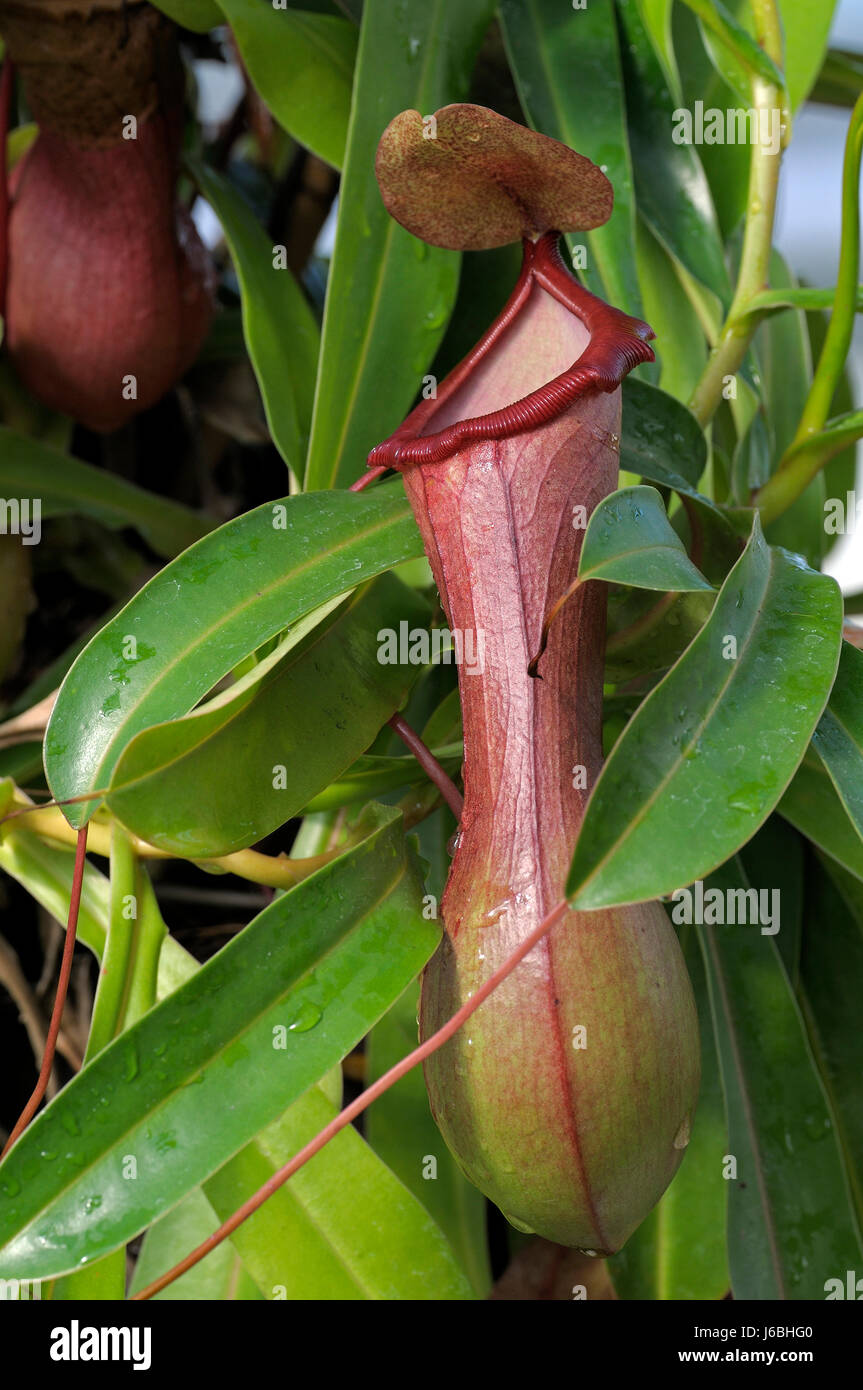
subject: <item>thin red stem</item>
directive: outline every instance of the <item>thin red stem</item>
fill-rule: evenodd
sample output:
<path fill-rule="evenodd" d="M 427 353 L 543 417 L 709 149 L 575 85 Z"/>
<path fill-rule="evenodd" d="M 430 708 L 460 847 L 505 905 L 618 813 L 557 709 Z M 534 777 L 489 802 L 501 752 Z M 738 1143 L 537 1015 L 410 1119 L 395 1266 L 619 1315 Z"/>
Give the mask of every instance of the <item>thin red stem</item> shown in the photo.
<path fill-rule="evenodd" d="M 434 785 L 438 788 L 457 820 L 461 819 L 464 802 L 463 796 L 451 778 L 421 738 L 407 723 L 398 712 L 388 722 L 409 749 Z"/>
<path fill-rule="evenodd" d="M 147 1300 L 166 1287 L 205 1257 L 265 1203 L 280 1187 L 373 1102 L 409 1071 L 447 1042 L 567 911 L 569 905 L 564 901 L 549 913 L 517 948 L 447 1023 L 387 1072 L 329 1123 L 325 1128 L 271 1178 L 205 1241 L 173 1268 L 135 1295 L 132 1301 Z"/>
<path fill-rule="evenodd" d="M 65 941 L 53 1010 L 45 1046 L 40 1073 L 36 1086 L 0 1154 L 0 1159 L 6 1155 L 35 1114 L 47 1089 L 53 1063 L 72 966 L 84 870 L 86 860 L 87 826 L 78 831 L 75 861 Z"/>
<path fill-rule="evenodd" d="M 358 480 L 351 484 L 348 490 L 354 492 L 359 492 L 387 471 L 386 465 L 380 465 L 370 469 Z"/>

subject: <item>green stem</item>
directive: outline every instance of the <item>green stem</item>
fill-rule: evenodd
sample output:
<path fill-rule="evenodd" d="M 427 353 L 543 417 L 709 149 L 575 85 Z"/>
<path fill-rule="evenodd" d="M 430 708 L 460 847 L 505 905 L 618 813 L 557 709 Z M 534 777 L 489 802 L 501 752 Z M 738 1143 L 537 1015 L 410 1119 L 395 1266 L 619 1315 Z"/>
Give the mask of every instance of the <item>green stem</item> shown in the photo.
<path fill-rule="evenodd" d="M 826 423 L 833 398 L 845 364 L 852 337 L 857 306 L 860 239 L 858 190 L 863 149 L 863 99 L 861 95 L 853 110 L 846 140 L 843 173 L 840 261 L 834 305 L 818 365 L 795 435 L 774 473 L 755 496 L 754 502 L 761 509 L 763 521 L 768 522 L 780 515 L 796 500 L 832 455 L 830 439 L 817 439 Z"/>
<path fill-rule="evenodd" d="M 121 1030 L 130 969 L 132 963 L 134 920 L 129 916 L 130 904 L 135 911 L 137 861 L 129 838 L 124 830 L 115 823 L 111 833 L 110 858 L 110 903 L 108 933 L 94 1005 L 90 1031 L 84 1059 L 85 1066 L 116 1037 Z"/>
<path fill-rule="evenodd" d="M 122 1029 L 130 1027 L 156 1004 L 159 957 L 167 932 L 146 867 L 139 863 L 137 867 L 137 918 L 135 924 L 133 957 L 121 1024 Z"/>
<path fill-rule="evenodd" d="M 227 855 L 204 860 L 188 860 L 203 870 L 231 874 L 263 886 L 289 889 L 343 852 L 343 848 L 333 852 L 299 859 L 268 855 L 251 849 L 237 851 Z M 75 831 L 68 825 L 59 808 L 31 806 L 23 798 L 18 801 L 20 829 L 70 846 L 75 843 Z M 112 826 L 94 819 L 90 823 L 88 851 L 101 856 L 110 856 Z M 138 858 L 168 859 L 182 858 L 152 846 L 135 836 L 129 836 L 131 847 Z"/>
<path fill-rule="evenodd" d="M 748 208 L 737 284 L 730 309 L 690 403 L 690 407 L 703 428 L 708 424 L 722 400 L 725 381 L 737 372 L 743 361 L 754 331 L 754 325 L 747 317 L 750 301 L 767 287 L 781 154 L 790 134 L 790 114 L 785 94 L 780 87 L 756 75 L 752 82 L 753 105 L 760 123 L 760 112 L 781 108 L 784 134 L 780 150 L 772 154 L 759 140 L 753 143 L 748 186 Z M 776 0 L 751 0 L 758 42 L 777 66 L 782 64 L 782 33 Z"/>
<path fill-rule="evenodd" d="M 84 1065 L 156 1003 L 156 986 L 160 951 L 167 932 L 148 874 L 138 859 L 130 837 L 116 821 L 111 828 L 109 923 Z"/>

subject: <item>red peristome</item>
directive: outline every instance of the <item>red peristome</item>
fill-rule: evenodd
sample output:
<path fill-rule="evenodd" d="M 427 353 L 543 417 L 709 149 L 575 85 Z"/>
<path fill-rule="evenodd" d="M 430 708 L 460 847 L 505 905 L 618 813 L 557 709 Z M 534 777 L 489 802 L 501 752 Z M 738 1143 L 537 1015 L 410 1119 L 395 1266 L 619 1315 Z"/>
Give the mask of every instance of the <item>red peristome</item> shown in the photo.
<path fill-rule="evenodd" d="M 436 398 L 422 401 L 391 436 L 369 452 L 369 468 L 386 467 L 400 468 L 413 463 L 443 461 L 469 441 L 487 438 L 503 439 L 548 423 L 568 409 L 579 396 L 592 389 L 610 392 L 619 387 L 625 375 L 637 365 L 655 359 L 648 340 L 655 335 L 648 324 L 620 312 L 579 285 L 567 270 L 558 250 L 559 232 L 549 232 L 535 242 L 525 240 L 521 275 L 502 313 L 469 355 L 447 377 Z M 428 435 L 424 429 L 501 340 L 537 286 L 544 290 L 582 321 L 590 339 L 580 356 L 567 369 L 529 394 L 494 412 L 454 422 Z"/>

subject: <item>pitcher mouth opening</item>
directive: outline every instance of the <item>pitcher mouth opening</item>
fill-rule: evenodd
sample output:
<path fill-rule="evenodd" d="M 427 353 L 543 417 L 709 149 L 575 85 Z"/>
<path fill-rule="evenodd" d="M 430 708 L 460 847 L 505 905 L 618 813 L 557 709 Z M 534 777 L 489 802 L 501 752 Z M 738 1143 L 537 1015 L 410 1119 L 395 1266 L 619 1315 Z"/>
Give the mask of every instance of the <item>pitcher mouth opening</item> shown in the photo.
<path fill-rule="evenodd" d="M 507 438 L 546 424 L 566 411 L 577 399 L 592 390 L 614 391 L 632 368 L 655 357 L 648 340 L 655 335 L 646 323 L 622 313 L 579 285 L 567 269 L 558 250 L 559 233 L 551 230 L 534 240 L 525 237 L 520 277 L 504 309 L 471 353 L 445 378 L 436 398 L 422 401 L 389 438 L 373 448 L 368 457 L 369 470 L 360 482 L 364 483 L 388 469 L 444 461 L 472 440 Z M 435 417 L 445 416 L 447 403 L 467 384 L 471 374 L 484 363 L 537 289 L 545 292 L 576 316 L 587 332 L 587 340 L 571 365 L 547 382 L 512 403 L 490 413 L 456 420 L 435 430 Z"/>

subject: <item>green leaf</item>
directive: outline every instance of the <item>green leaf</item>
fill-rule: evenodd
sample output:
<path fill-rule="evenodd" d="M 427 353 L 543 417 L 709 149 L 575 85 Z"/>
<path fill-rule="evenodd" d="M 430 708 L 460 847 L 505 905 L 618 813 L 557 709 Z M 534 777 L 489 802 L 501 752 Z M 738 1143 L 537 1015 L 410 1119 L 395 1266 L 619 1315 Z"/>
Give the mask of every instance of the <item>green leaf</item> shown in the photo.
<path fill-rule="evenodd" d="M 472 1289 L 444 1236 L 427 1211 L 351 1126 L 340 1133 L 232 1236 L 233 1242 L 265 1296 L 298 1300 L 470 1300 Z M 218 1216 L 224 1220 L 333 1118 L 339 1108 L 315 1085 L 237 1157 L 206 1183 L 205 1191 Z"/>
<path fill-rule="evenodd" d="M 427 246 L 402 229 L 385 211 L 373 174 L 376 146 L 388 122 L 403 109 L 414 108 L 424 114 L 465 97 L 475 56 L 494 7 L 491 0 L 464 0 L 457 5 L 407 0 L 395 7 L 387 0 L 365 0 L 352 113 L 334 254 L 327 290 L 320 369 L 305 484 L 308 489 L 344 486 L 362 475 L 367 453 L 401 422 L 421 388 L 422 378 L 440 341 L 457 293 L 458 254 Z"/>
<path fill-rule="evenodd" d="M 202 1191 L 195 1188 L 175 1207 L 154 1223 L 145 1236 L 130 1287 L 130 1294 L 138 1292 L 170 1269 L 207 1238 L 218 1227 L 218 1219 Z M 199 1263 L 155 1296 L 152 1301 L 235 1301 L 260 1300 L 262 1295 L 245 1269 L 233 1243 L 228 1239 L 211 1252 Z"/>
<path fill-rule="evenodd" d="M 792 283 L 787 286 L 761 291 L 750 299 L 747 304 L 746 319 L 756 319 L 762 316 L 769 316 L 791 308 L 812 312 L 832 309 L 835 300 L 836 288 L 819 288 L 796 285 Z M 857 312 L 863 311 L 863 284 L 858 287 Z"/>
<path fill-rule="evenodd" d="M 87 516 L 112 529 L 134 527 L 159 555 L 172 558 L 212 529 L 212 522 L 178 503 L 146 491 L 123 479 L 68 455 L 39 440 L 0 425 L 0 494 L 7 498 L 39 498 L 42 518 L 70 514 Z"/>
<path fill-rule="evenodd" d="M 863 880 L 863 840 L 849 816 L 823 763 L 814 748 L 810 748 L 778 806 L 779 813 L 802 834 L 859 879 Z"/>
<path fill-rule="evenodd" d="M 704 42 L 704 31 L 691 11 L 683 4 L 675 3 L 672 17 L 672 31 L 676 52 L 686 56 L 680 70 L 681 92 L 678 106 L 695 112 L 695 101 L 701 101 L 705 110 L 716 108 L 724 112 L 741 104 L 736 94 L 719 75 Z M 722 236 L 728 240 L 736 230 L 745 212 L 752 148 L 746 144 L 698 146 L 698 156 L 709 184 Z M 742 105 L 747 109 L 752 103 L 747 99 Z M 748 11 L 749 0 L 744 0 Z"/>
<path fill-rule="evenodd" d="M 123 1301 L 126 1294 L 126 1251 L 123 1246 L 115 1251 L 81 1270 L 70 1273 L 53 1282 L 49 1296 L 52 1302 L 71 1301 L 81 1301 L 89 1303 L 95 1301 Z"/>
<path fill-rule="evenodd" d="M 439 940 L 439 929 L 421 915 L 421 885 L 405 855 L 400 813 L 379 807 L 368 810 L 365 839 L 273 903 L 190 979 L 95 1058 L 34 1121 L 0 1167 L 0 1276 L 37 1277 L 59 1274 L 96 1259 L 135 1236 L 219 1168 L 350 1051 L 423 966 Z M 126 1179 L 133 1158 L 137 1179 Z"/>
<path fill-rule="evenodd" d="M 764 398 L 764 422 L 767 428 L 771 473 L 795 436 L 799 422 L 801 405 L 808 395 L 812 378 L 811 352 L 804 314 L 799 310 L 766 321 L 759 329 L 755 341 L 755 349 L 761 369 L 761 382 Z M 825 486 L 823 474 L 819 474 L 781 517 L 766 527 L 765 533 L 769 542 L 801 553 L 813 567 L 818 567 L 827 547 L 824 519 Z M 794 277 L 781 256 L 774 249 L 770 264 L 770 279 L 773 286 L 794 285 Z M 767 479 L 758 479 L 752 486 L 759 486 Z"/>
<path fill-rule="evenodd" d="M 672 92 L 679 93 L 680 79 L 672 38 L 672 14 L 674 7 L 674 0 L 636 0 L 644 28 L 662 65 L 667 84 Z"/>
<path fill-rule="evenodd" d="M 278 649 L 263 675 L 239 682 L 237 687 L 189 716 L 145 729 L 126 747 L 112 775 L 106 802 L 123 825 L 159 848 L 191 858 L 206 858 L 234 852 L 265 837 L 303 809 L 308 801 L 342 773 L 368 748 L 381 726 L 399 708 L 418 669 L 380 662 L 378 633 L 407 621 L 411 627 L 426 621 L 429 609 L 421 598 L 389 574 L 372 581 L 282 658 Z"/>
<path fill-rule="evenodd" d="M 619 1297 L 628 1300 L 716 1300 L 724 1297 L 730 1285 L 725 1236 L 728 1185 L 722 1177 L 723 1160 L 727 1150 L 727 1133 L 717 1053 L 711 1025 L 705 973 L 694 926 L 681 928 L 681 942 L 696 999 L 700 1026 L 702 1070 L 699 1098 L 685 1159 L 658 1205 L 627 1242 L 622 1251 L 609 1260 L 609 1270 Z"/>
<path fill-rule="evenodd" d="M 728 1115 L 729 1153 L 736 1161 L 736 1174 L 729 1182 L 728 1250 L 735 1299 L 824 1299 L 825 1280 L 859 1264 L 861 1252 L 835 1132 L 825 1095 L 815 1067 L 799 1011 L 774 940 L 755 927 L 700 927 Z M 726 890 L 748 885 L 738 864 L 727 864 L 710 880 L 710 887 Z"/>
<path fill-rule="evenodd" d="M 674 143 L 676 101 L 668 89 L 662 68 L 641 20 L 636 0 L 615 0 L 621 31 L 620 55 L 627 102 L 629 136 L 638 208 L 662 244 L 704 285 L 727 306 L 731 289 L 723 254 L 722 242 L 707 180 L 693 145 Z"/>
<path fill-rule="evenodd" d="M 834 581 L 807 568 L 798 558 L 766 546 L 756 517 L 749 545 L 725 582 L 705 626 L 667 676 L 651 691 L 615 746 L 591 795 L 571 866 L 566 892 L 578 909 L 648 900 L 702 877 L 723 862 L 750 837 L 778 802 L 800 761 L 828 697 L 838 661 L 841 632 L 841 596 Z"/>
<path fill-rule="evenodd" d="M 803 442 L 788 453 L 787 458 L 796 460 L 813 454 L 823 461 L 827 461 L 863 436 L 863 410 L 851 410 L 827 421 L 822 429 L 808 436 Z"/>
<path fill-rule="evenodd" d="M 377 1100 L 369 1112 L 366 1125 L 368 1139 L 373 1148 L 435 1219 L 469 1275 L 476 1295 L 486 1298 L 491 1282 L 486 1236 L 486 1201 L 480 1192 L 464 1177 L 442 1139 L 431 1115 L 421 1068 L 414 1068 Z M 414 982 L 370 1033 L 366 1046 L 367 1084 L 371 1084 L 417 1046 L 418 988 Z"/>
<path fill-rule="evenodd" d="M 825 765 L 847 814 L 863 838 L 863 654 L 847 642 L 843 642 L 837 676 L 826 708 L 813 735 L 813 745 Z"/>
<path fill-rule="evenodd" d="M 179 24 L 195 32 L 203 33 L 222 24 L 223 17 L 216 0 L 154 0 L 155 7 Z"/>
<path fill-rule="evenodd" d="M 258 0 L 219 0 L 253 84 L 282 127 L 302 144 L 336 168 L 342 168 L 347 137 L 357 39 L 354 25 L 345 19 L 292 9 L 278 8 Z"/>
<path fill-rule="evenodd" d="M 784 84 L 783 75 L 768 55 L 725 5 L 719 0 L 685 0 L 686 4 L 697 14 L 705 29 L 717 36 L 721 44 L 739 64 L 749 71 L 759 76 L 767 83 L 782 88 Z M 749 96 L 749 87 L 745 86 L 744 96 Z"/>
<path fill-rule="evenodd" d="M 653 344 L 660 367 L 659 384 L 664 392 L 685 403 L 691 398 L 706 363 L 708 350 L 704 331 L 697 314 L 681 283 L 673 258 L 653 234 L 643 217 L 638 216 L 636 230 L 636 255 L 645 317 L 657 335 Z"/>
<path fill-rule="evenodd" d="M 622 489 L 605 498 L 592 513 L 584 538 L 578 569 L 579 580 L 599 579 L 641 588 L 680 591 L 711 590 L 712 586 L 692 563 L 680 538 L 669 523 L 660 494 L 653 487 L 638 486 Z"/>
<path fill-rule="evenodd" d="M 584 276 L 589 288 L 636 318 L 643 314 L 635 264 L 635 204 L 618 42 L 613 6 L 609 4 L 588 6 L 577 12 L 555 0 L 501 0 L 500 15 L 507 54 L 525 114 L 531 126 L 582 153 L 601 166 L 614 188 L 614 212 L 605 226 L 570 238 L 570 243 L 586 241 L 589 261 Z"/>
<path fill-rule="evenodd" d="M 707 447 L 704 435 L 696 419 L 685 405 L 657 387 L 630 378 L 624 383 L 620 451 L 620 468 L 698 498 L 697 485 L 707 463 Z"/>
<path fill-rule="evenodd" d="M 841 1147 L 858 1221 L 863 1223 L 863 1035 L 859 1026 L 860 1000 L 863 995 L 863 895 L 859 881 L 834 866 L 811 865 L 807 880 L 808 887 L 798 995 L 811 1046 L 830 1105 L 837 1138 Z"/>
<path fill-rule="evenodd" d="M 90 641 L 65 678 L 46 733 L 45 765 L 53 795 L 60 800 L 105 787 L 125 747 L 141 729 L 187 714 L 244 657 L 303 616 L 392 565 L 423 554 L 421 541 L 399 479 L 362 495 L 329 493 L 291 497 L 256 509 L 224 525 L 165 567 Z M 66 808 L 67 819 L 75 826 L 84 824 L 96 806 L 91 802 Z"/>
<path fill-rule="evenodd" d="M 792 109 L 796 110 L 809 93 L 817 77 L 826 51 L 837 0 L 822 0 L 817 4 L 800 4 L 795 0 L 778 0 L 784 36 L 786 81 Z"/>
<path fill-rule="evenodd" d="M 314 796 L 303 808 L 305 815 L 379 797 L 382 793 L 427 783 L 426 774 L 412 755 L 396 756 L 364 755 L 356 760 L 346 772 L 329 783 L 325 789 Z M 463 746 L 460 742 L 431 750 L 451 778 L 457 778 L 463 761 Z"/>
<path fill-rule="evenodd" d="M 262 396 L 269 430 L 276 446 L 295 474 L 301 473 L 309 436 L 320 340 L 319 327 L 307 299 L 288 268 L 275 266 L 275 249 L 248 206 L 226 179 L 199 161 L 189 159 L 189 167 L 204 196 L 212 206 L 222 226 L 234 263 L 241 288 L 244 336 Z"/>
<path fill-rule="evenodd" d="M 857 53 L 828 49 L 825 55 L 810 93 L 811 102 L 846 108 L 853 108 L 863 85 L 863 61 Z"/>
<path fill-rule="evenodd" d="M 777 815 L 772 815 L 739 853 L 740 863 L 750 884 L 759 889 L 776 890 L 781 910 L 778 920 L 780 930 L 774 937 L 792 988 L 796 989 L 799 976 L 804 902 L 804 879 L 803 842 L 798 834 Z"/>

